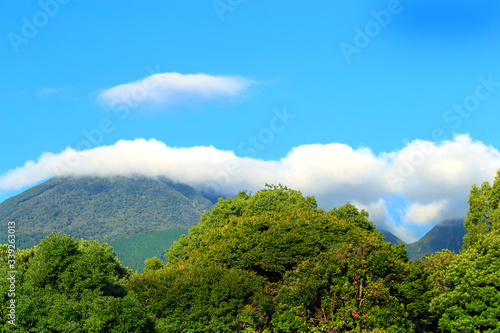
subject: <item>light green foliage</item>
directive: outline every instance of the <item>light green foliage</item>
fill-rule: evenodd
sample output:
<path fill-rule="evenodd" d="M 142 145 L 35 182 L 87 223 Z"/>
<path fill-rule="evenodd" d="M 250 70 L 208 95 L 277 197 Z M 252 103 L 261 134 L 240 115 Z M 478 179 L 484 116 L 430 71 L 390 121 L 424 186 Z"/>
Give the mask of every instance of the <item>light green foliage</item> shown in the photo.
<path fill-rule="evenodd" d="M 456 254 L 448 250 L 443 250 L 438 252 L 426 255 L 423 259 L 424 261 L 424 271 L 426 274 L 427 284 L 430 288 L 427 292 L 429 297 L 432 298 L 436 297 L 442 294 L 446 289 L 446 285 L 447 281 L 444 273 L 449 269 L 452 262 L 457 258 Z"/>
<path fill-rule="evenodd" d="M 488 233 L 478 235 L 474 243 L 466 249 L 452 261 L 445 276 L 445 283 L 446 291 L 432 301 L 431 307 L 436 313 L 440 314 L 439 327 L 443 332 L 500 332 L 500 231 L 495 230 Z"/>
<path fill-rule="evenodd" d="M 288 213 L 299 210 L 302 211 L 312 211 L 317 208 L 317 203 L 313 197 L 304 198 L 300 191 L 290 190 L 286 187 L 280 185 L 276 186 L 268 185 L 267 189 L 259 191 L 255 195 L 251 195 L 246 192 L 241 192 L 234 198 L 229 198 L 224 200 L 220 198 L 218 202 L 211 211 L 203 214 L 197 226 L 191 228 L 187 236 L 183 236 L 168 250 L 167 255 L 169 264 L 173 264 L 188 258 L 190 253 L 198 247 L 200 241 L 199 236 L 211 230 L 224 227 L 228 224 L 230 218 L 247 217 L 253 217 L 258 216 L 272 212 L 279 213 Z"/>
<path fill-rule="evenodd" d="M 365 210 L 360 211 L 353 205 L 349 203 L 338 208 L 333 207 L 329 214 L 335 216 L 338 220 L 342 221 L 346 221 L 355 226 L 363 229 L 370 230 L 375 230 L 375 226 L 368 220 L 368 212 L 364 211 Z"/>
<path fill-rule="evenodd" d="M 431 303 L 430 310 L 438 320 L 439 329 L 443 332 L 500 332 L 500 210 L 499 206 L 500 196 L 500 171 L 498 171 L 493 186 L 486 182 L 479 187 L 476 185 L 472 186 L 469 197 L 469 210 L 464 223 L 467 231 L 464 240 L 463 250 L 460 254 L 451 258 L 446 264 L 447 270 L 443 277 L 434 277 L 436 289 L 432 290 L 434 298 Z"/>
<path fill-rule="evenodd" d="M 162 261 L 156 257 L 154 257 L 145 260 L 145 266 L 144 271 L 145 273 L 153 271 L 159 270 L 166 267 L 166 263 Z"/>
<path fill-rule="evenodd" d="M 180 238 L 167 253 L 170 266 L 185 260 L 202 264 L 220 263 L 232 267 L 246 269 L 266 278 L 271 283 L 278 283 L 286 272 L 296 267 L 299 262 L 327 250 L 332 244 L 344 242 L 354 234 L 368 235 L 375 232 L 374 225 L 368 221 L 366 212 L 359 212 L 354 206 L 349 204 L 328 213 L 316 207 L 316 201 L 311 197 L 304 198 L 301 193 L 281 186 L 269 186 L 269 188 L 258 192 L 252 196 L 242 191 L 235 199 L 220 200 L 213 210 L 203 215 L 199 225 L 190 230 L 188 236 Z M 376 234 L 381 242 L 384 236 L 380 233 Z"/>
<path fill-rule="evenodd" d="M 8 258 L 8 244 L 0 244 L 0 260 L 3 264 L 3 262 L 7 262 Z"/>
<path fill-rule="evenodd" d="M 463 247 L 466 248 L 470 246 L 476 242 L 481 234 L 489 233 L 490 227 L 490 208 L 488 204 L 488 199 L 491 189 L 489 183 L 485 182 L 479 188 L 476 184 L 472 188 L 469 197 L 469 210 L 464 224 L 466 228 L 467 232 L 464 238 L 464 243 Z"/>
<path fill-rule="evenodd" d="M 129 285 L 139 296 L 140 302 L 162 322 L 167 332 L 250 332 L 254 331 L 293 332 L 330 332 L 334 328 L 341 330 L 392 330 L 399 331 L 410 329 L 411 324 L 405 319 L 404 305 L 399 299 L 401 293 L 397 287 L 406 268 L 407 258 L 404 245 L 394 246 L 384 241 L 384 237 L 367 218 L 367 213 L 348 203 L 329 212 L 318 209 L 315 199 L 285 187 L 269 185 L 267 189 L 251 194 L 242 191 L 234 198 L 219 201 L 211 211 L 202 215 L 199 225 L 193 228 L 167 251 L 168 259 L 167 267 L 133 277 Z M 242 290 L 236 291 L 232 281 L 238 278 Z"/>
<path fill-rule="evenodd" d="M 469 210 L 464 224 L 467 230 L 467 233 L 464 237 L 464 249 L 472 245 L 478 240 L 479 236 L 493 230 L 500 230 L 500 209 L 499 205 L 500 199 L 500 171 L 499 169 L 492 186 L 488 182 L 484 182 L 480 187 L 473 185 L 469 196 Z"/>
<path fill-rule="evenodd" d="M 315 256 L 331 247 L 333 243 L 341 242 L 350 237 L 353 232 L 367 234 L 366 230 L 360 229 L 352 230 L 353 225 L 337 219 L 333 216 L 320 211 L 305 211 L 297 210 L 292 214 L 288 212 L 268 212 L 254 217 L 230 217 L 227 225 L 207 231 L 198 238 L 198 247 L 191 252 L 188 261 L 225 264 L 230 267 L 236 267 L 250 270 L 272 282 L 278 282 L 282 280 L 284 274 L 295 267 L 302 261 L 310 257 Z"/>
<path fill-rule="evenodd" d="M 31 261 L 35 255 L 36 251 L 37 253 L 38 246 L 34 246 L 34 247 L 27 249 L 22 250 L 18 249 L 17 250 L 15 254 L 16 258 L 16 260 L 17 270 L 21 270 L 25 273 L 30 266 Z"/>
<path fill-rule="evenodd" d="M 26 282 L 38 288 L 55 290 L 73 297 L 77 297 L 85 290 L 99 290 L 109 295 L 120 293 L 120 288 L 118 282 L 129 274 L 128 270 L 121 265 L 112 252 L 112 248 L 94 241 L 76 240 L 66 235 L 58 236 L 54 233 L 43 239 L 33 257 L 26 272 Z"/>

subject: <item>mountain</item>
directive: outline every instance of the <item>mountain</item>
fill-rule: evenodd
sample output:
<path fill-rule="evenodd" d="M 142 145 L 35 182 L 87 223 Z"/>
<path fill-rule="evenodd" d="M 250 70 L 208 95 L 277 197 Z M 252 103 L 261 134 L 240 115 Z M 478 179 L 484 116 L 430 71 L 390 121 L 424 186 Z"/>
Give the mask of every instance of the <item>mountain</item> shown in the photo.
<path fill-rule="evenodd" d="M 50 233 L 67 234 L 77 238 L 93 239 L 105 242 L 116 242 L 126 238 L 164 230 L 185 230 L 197 223 L 202 213 L 211 209 L 214 205 L 187 185 L 173 182 L 163 178 L 154 179 L 143 177 L 128 178 L 124 177 L 101 178 L 93 177 L 67 177 L 63 178 L 53 178 L 5 201 L 0 204 L 0 221 L 3 225 L 12 220 L 16 222 L 18 245 L 31 246 Z"/>
<path fill-rule="evenodd" d="M 456 253 L 460 253 L 463 242 L 463 238 L 466 232 L 463 219 L 452 219 L 448 220 L 443 220 L 435 226 L 421 238 L 417 241 L 406 245 L 409 259 L 415 259 L 420 257 L 427 253 L 439 251 L 443 249 L 447 249 Z"/>
<path fill-rule="evenodd" d="M 385 241 L 389 242 L 394 245 L 397 245 L 401 243 L 401 242 L 405 243 L 403 241 L 393 234 L 387 231 L 382 231 L 382 232 L 386 237 L 385 236 Z"/>
<path fill-rule="evenodd" d="M 459 253 L 462 247 L 463 242 L 463 238 L 466 232 L 463 219 L 448 219 L 440 222 L 421 238 L 417 241 L 412 243 L 406 244 L 409 259 L 413 260 L 421 257 L 427 253 L 431 253 L 446 249 Z M 394 235 L 389 232 L 383 231 L 386 236 L 386 240 L 394 244 L 398 244 L 402 241 Z"/>
<path fill-rule="evenodd" d="M 96 177 L 60 177 L 51 179 L 1 203 L 0 204 L 0 223 L 5 226 L 8 221 L 16 221 L 16 239 L 18 248 L 26 248 L 34 246 L 45 236 L 53 232 L 70 235 L 76 238 L 94 239 L 111 244 L 122 262 L 132 268 L 141 270 L 145 259 L 155 256 L 164 259 L 164 251 L 192 226 L 197 224 L 201 214 L 212 209 L 213 203 L 186 184 L 175 183 L 165 178 L 127 177 L 100 178 Z M 462 220 L 445 220 L 439 223 L 419 240 L 406 246 L 410 259 L 416 259 L 427 253 L 448 249 L 456 252 L 460 251 L 465 230 Z M 396 244 L 403 242 L 390 232 L 384 232 L 387 241 Z M 7 239 L 7 235 L 0 232 L 1 239 Z"/>
<path fill-rule="evenodd" d="M 139 235 L 109 243 L 112 247 L 121 263 L 130 268 L 138 271 L 142 271 L 145 268 L 144 261 L 149 258 L 156 257 L 166 262 L 167 261 L 166 250 L 170 248 L 174 242 L 178 240 L 182 234 L 188 235 L 188 229 L 181 229 L 179 230 L 168 230 L 156 231 L 151 233 Z"/>

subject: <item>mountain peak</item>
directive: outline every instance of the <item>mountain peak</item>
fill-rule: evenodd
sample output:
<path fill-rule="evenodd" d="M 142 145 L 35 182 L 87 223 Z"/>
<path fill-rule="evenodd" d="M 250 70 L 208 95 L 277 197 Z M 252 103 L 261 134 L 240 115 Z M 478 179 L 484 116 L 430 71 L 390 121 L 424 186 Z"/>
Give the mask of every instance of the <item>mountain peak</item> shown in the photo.
<path fill-rule="evenodd" d="M 445 219 L 436 225 L 420 239 L 415 242 L 406 244 L 409 259 L 416 259 L 428 253 L 436 252 L 444 249 L 448 249 L 457 253 L 461 250 L 463 242 L 463 238 L 465 234 L 464 219 Z M 387 231 L 382 231 L 386 237 L 385 240 L 396 245 L 402 242 L 398 237 Z"/>
<path fill-rule="evenodd" d="M 202 213 L 211 209 L 214 205 L 189 186 L 163 178 L 131 177 L 120 177 L 61 177 L 53 178 L 1 203 L 0 208 L 1 224 L 11 220 L 16 220 L 18 233 L 27 236 L 36 244 L 44 236 L 51 232 L 64 233 L 78 238 L 93 239 L 110 242 L 136 235 L 157 231 L 173 229 L 186 229 L 197 223 Z"/>

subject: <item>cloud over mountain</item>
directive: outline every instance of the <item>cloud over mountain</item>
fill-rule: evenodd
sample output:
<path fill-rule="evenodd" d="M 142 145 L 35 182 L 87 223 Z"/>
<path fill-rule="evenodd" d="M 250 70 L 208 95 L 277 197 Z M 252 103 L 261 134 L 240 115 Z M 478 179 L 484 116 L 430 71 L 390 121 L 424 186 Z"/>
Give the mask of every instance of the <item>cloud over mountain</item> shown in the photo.
<path fill-rule="evenodd" d="M 416 239 L 412 227 L 432 224 L 444 218 L 463 217 L 467 210 L 467 197 L 472 184 L 493 180 L 496 170 L 500 168 L 500 153 L 496 148 L 474 141 L 467 135 L 457 135 L 454 139 L 438 143 L 416 140 L 408 144 L 400 150 L 376 155 L 368 148 L 354 149 L 347 145 L 338 143 L 305 145 L 292 149 L 287 156 L 277 161 L 266 161 L 254 158 L 237 156 L 234 152 L 203 146 L 184 148 L 169 147 L 161 141 L 140 139 L 129 141 L 119 141 L 113 145 L 78 151 L 69 148 L 59 153 L 44 153 L 36 161 L 27 161 L 24 166 L 11 170 L 0 177 L 0 190 L 20 189 L 52 176 L 121 176 L 142 175 L 151 177 L 164 176 L 190 185 L 207 194 L 231 196 L 244 189 L 254 191 L 264 187 L 265 183 L 281 183 L 301 191 L 306 195 L 314 195 L 322 208 L 328 209 L 350 201 L 369 211 L 374 222 L 406 240 Z M 407 201 L 406 209 L 399 213 L 401 222 L 396 222 L 391 215 L 391 207 L 385 199 L 392 196 L 403 196 Z"/>

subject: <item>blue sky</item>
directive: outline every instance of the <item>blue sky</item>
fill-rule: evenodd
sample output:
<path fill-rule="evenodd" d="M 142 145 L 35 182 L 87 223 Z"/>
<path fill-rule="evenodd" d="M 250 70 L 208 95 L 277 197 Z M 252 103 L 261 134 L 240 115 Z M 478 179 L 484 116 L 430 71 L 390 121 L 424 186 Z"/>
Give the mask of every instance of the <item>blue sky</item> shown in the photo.
<path fill-rule="evenodd" d="M 227 196 L 238 190 L 262 188 L 265 181 L 288 180 L 288 185 L 320 198 L 320 204 L 328 209 L 348 200 L 368 209 L 375 222 L 410 240 L 419 237 L 441 218 L 465 215 L 468 189 L 475 182 L 492 181 L 499 164 L 500 135 L 497 129 L 500 118 L 500 4 L 496 1 L 373 1 L 369 3 L 282 1 L 268 2 L 234 1 L 93 1 L 44 0 L 29 2 L 1 2 L 0 51 L 1 68 L 0 95 L 0 202 L 49 177 L 49 173 L 40 171 L 40 157 L 57 158 L 69 147 L 77 151 L 105 146 L 112 150 L 119 140 L 125 140 L 124 150 L 132 149 L 139 138 L 145 147 L 156 147 L 172 166 L 188 162 L 198 165 L 190 177 L 170 168 L 161 172 L 200 188 L 218 176 L 207 176 L 214 159 L 225 160 L 228 153 L 254 175 L 240 174 L 227 180 L 220 173 L 218 191 Z M 414 155 L 411 174 L 399 174 L 396 186 L 378 182 L 422 142 L 433 147 L 421 164 Z M 135 98 L 120 114 L 112 100 L 138 88 L 148 96 Z M 116 162 L 111 152 L 99 160 L 103 170 Z M 182 163 L 173 159 L 170 148 L 186 150 Z M 203 160 L 192 147 L 212 147 Z M 155 166 L 154 155 L 144 155 L 141 163 Z M 144 79 L 150 77 L 153 88 L 144 90 Z M 301 164 L 305 159 L 312 161 L 307 167 Z M 77 168 L 74 174 L 90 173 Z"/>

